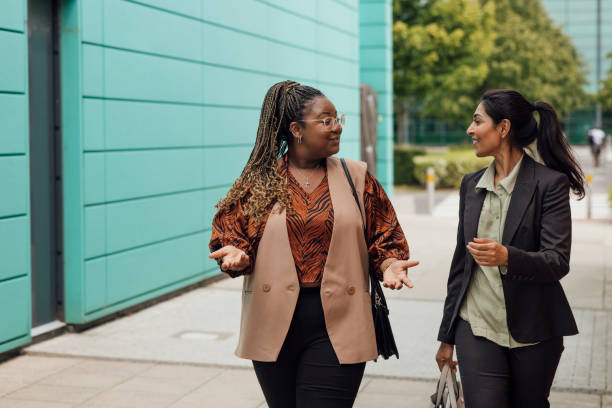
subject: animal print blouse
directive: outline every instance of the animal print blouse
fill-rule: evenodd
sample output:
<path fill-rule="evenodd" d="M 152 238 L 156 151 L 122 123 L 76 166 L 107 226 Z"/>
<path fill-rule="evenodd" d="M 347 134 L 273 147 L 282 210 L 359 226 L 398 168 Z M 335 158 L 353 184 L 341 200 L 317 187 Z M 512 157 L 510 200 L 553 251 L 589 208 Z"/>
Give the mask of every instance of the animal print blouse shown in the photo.
<path fill-rule="evenodd" d="M 310 194 L 304 191 L 288 169 L 286 160 L 281 160 L 280 174 L 287 177 L 289 190 L 291 194 L 291 204 L 294 210 L 292 214 L 287 214 L 287 227 L 291 249 L 301 286 L 318 286 L 321 281 L 331 239 L 334 215 L 326 174 L 320 184 Z M 385 260 L 392 258 L 404 260 L 408 259 L 409 253 L 408 245 L 391 203 L 379 182 L 367 172 L 366 176 L 363 199 L 366 217 L 366 233 L 370 267 L 381 275 L 380 267 Z M 257 248 L 263 234 L 267 217 L 258 225 L 243 215 L 242 208 L 248 200 L 248 196 L 230 208 L 217 213 L 213 220 L 211 239 L 209 245 L 211 252 L 227 245 L 232 245 L 244 251 L 250 257 L 251 265 L 240 272 L 226 271 L 230 276 L 234 277 L 250 273 L 254 265 Z"/>

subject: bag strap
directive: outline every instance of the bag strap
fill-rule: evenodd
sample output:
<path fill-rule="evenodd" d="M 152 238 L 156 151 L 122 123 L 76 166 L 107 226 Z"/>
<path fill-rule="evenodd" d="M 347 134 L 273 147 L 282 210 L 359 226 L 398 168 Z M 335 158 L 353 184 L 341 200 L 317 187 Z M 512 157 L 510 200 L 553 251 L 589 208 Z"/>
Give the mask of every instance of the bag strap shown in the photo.
<path fill-rule="evenodd" d="M 448 399 L 451 408 L 457 408 L 457 403 L 456 388 L 456 378 L 452 373 L 452 372 L 449 367 L 449 369 L 447 373 L 447 378 L 446 382 L 448 391 L 449 392 Z M 449 405 L 447 402 L 447 406 Z"/>
<path fill-rule="evenodd" d="M 435 407 L 439 407 L 441 403 L 444 403 L 445 389 L 447 394 L 446 403 L 445 407 L 458 408 L 465 407 L 463 400 L 463 388 L 461 383 L 457 383 L 456 378 L 452 372 L 449 364 L 448 363 L 443 366 L 440 378 L 438 382 Z M 459 396 L 456 395 L 456 386 L 458 389 Z"/>
<path fill-rule="evenodd" d="M 357 192 L 349 171 L 348 167 L 344 158 L 341 158 L 340 161 L 342 165 L 345 174 L 348 182 L 351 188 L 352 192 L 354 198 L 360 213 L 364 226 L 364 237 L 366 241 L 366 245 L 367 243 L 367 238 L 365 228 L 365 221 L 364 214 L 361 207 L 358 197 Z"/>
<path fill-rule="evenodd" d="M 447 381 L 448 373 L 450 369 L 449 365 L 445 364 L 442 370 L 440 378 L 438 382 L 438 386 L 436 396 L 436 401 L 435 406 L 438 407 L 442 401 L 445 386 Z"/>
<path fill-rule="evenodd" d="M 462 382 L 459 382 L 459 393 L 458 408 L 465 408 L 465 403 L 463 390 L 463 386 Z"/>

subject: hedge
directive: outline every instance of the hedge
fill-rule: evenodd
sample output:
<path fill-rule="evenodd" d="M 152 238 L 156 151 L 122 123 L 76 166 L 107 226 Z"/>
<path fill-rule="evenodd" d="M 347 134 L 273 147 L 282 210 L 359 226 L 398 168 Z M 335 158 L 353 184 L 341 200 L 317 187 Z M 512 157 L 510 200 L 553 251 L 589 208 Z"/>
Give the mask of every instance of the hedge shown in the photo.
<path fill-rule="evenodd" d="M 426 155 L 426 150 L 421 148 L 414 148 L 402 146 L 394 146 L 394 185 L 415 185 L 419 183 L 414 176 L 414 169 L 415 165 L 414 161 L 415 157 L 419 156 Z"/>
<path fill-rule="evenodd" d="M 492 157 L 479 158 L 475 156 L 473 149 L 468 150 L 457 150 L 441 153 L 432 153 L 427 155 L 414 158 L 414 177 L 420 185 L 425 185 L 425 176 L 428 167 L 433 167 L 436 175 L 436 186 L 444 188 L 459 188 L 464 175 L 478 170 L 489 165 L 492 160 Z"/>

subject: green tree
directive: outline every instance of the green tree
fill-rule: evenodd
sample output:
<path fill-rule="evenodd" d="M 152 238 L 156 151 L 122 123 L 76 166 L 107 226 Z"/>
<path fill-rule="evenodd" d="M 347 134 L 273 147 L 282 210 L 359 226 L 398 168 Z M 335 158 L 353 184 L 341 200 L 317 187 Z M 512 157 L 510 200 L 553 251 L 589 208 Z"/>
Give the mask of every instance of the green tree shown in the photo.
<path fill-rule="evenodd" d="M 603 110 L 612 112 L 612 65 L 608 72 L 606 77 L 602 82 L 602 87 L 599 92 L 598 99 L 601 104 Z M 606 57 L 612 60 L 612 53 L 609 53 Z M 611 192 L 612 195 L 612 189 Z"/>
<path fill-rule="evenodd" d="M 540 0 L 481 0 L 484 7 L 492 3 L 495 5 L 495 20 L 494 25 L 496 33 L 493 51 L 489 58 L 489 73 L 482 90 L 494 88 L 511 88 L 522 92 L 530 101 L 543 100 L 552 104 L 562 117 L 587 104 L 589 99 L 583 88 L 586 83 L 585 65 L 569 37 L 553 24 Z"/>
<path fill-rule="evenodd" d="M 531 100 L 544 100 L 552 104 L 562 117 L 587 104 L 590 100 L 583 87 L 586 83 L 585 66 L 571 40 L 549 19 L 541 0 L 393 0 L 394 78 L 395 108 L 399 117 L 406 117 L 405 112 L 417 112 L 422 115 L 449 121 L 466 121 L 471 115 L 480 94 L 486 89 L 509 88 L 518 90 Z"/>
<path fill-rule="evenodd" d="M 393 30 L 394 52 L 394 91 L 397 103 L 396 111 L 414 110 L 414 104 L 419 103 L 423 115 L 445 119 L 462 119 L 473 110 L 478 91 L 489 74 L 487 61 L 491 54 L 494 40 L 493 23 L 493 5 L 480 6 L 479 0 L 394 0 L 394 21 Z"/>

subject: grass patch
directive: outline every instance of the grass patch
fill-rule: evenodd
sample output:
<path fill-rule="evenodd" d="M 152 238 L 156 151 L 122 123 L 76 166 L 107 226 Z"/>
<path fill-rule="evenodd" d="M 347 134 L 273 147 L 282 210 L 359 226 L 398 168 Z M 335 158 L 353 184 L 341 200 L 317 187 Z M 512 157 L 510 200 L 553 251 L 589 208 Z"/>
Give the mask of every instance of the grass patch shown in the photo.
<path fill-rule="evenodd" d="M 464 175 L 471 173 L 489 165 L 493 159 L 491 157 L 477 158 L 472 147 L 467 148 L 454 148 L 444 152 L 431 153 L 421 156 L 414 157 L 414 176 L 420 185 L 425 185 L 425 180 L 426 172 L 428 167 L 433 167 L 436 175 L 436 186 L 444 188 L 459 188 Z"/>

